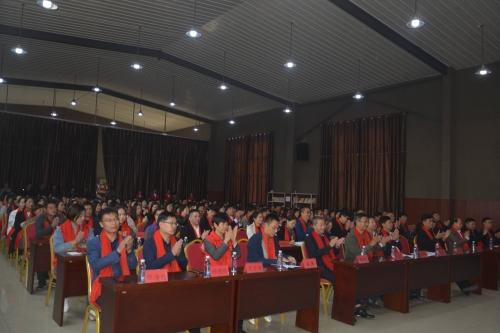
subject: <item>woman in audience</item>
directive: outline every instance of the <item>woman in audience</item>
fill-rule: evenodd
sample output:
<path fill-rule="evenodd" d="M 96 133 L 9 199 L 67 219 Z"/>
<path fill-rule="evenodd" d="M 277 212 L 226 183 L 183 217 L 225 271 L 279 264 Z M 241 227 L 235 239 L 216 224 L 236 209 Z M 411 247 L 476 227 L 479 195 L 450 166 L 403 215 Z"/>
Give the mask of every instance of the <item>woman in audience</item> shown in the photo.
<path fill-rule="evenodd" d="M 94 201 L 92 204 L 93 210 L 93 214 L 91 215 L 96 216 L 98 215 L 98 214 L 103 208 L 100 202 L 98 201 Z"/>
<path fill-rule="evenodd" d="M 175 212 L 174 211 L 174 207 L 173 203 L 169 202 L 166 207 L 166 210 L 171 213 Z"/>
<path fill-rule="evenodd" d="M 130 237 L 135 238 L 136 232 L 136 228 L 133 220 L 129 217 L 127 215 L 125 208 L 122 206 L 117 206 L 114 208 L 118 215 L 119 223 L 119 232 L 121 232 L 123 237 L 132 236 Z"/>
<path fill-rule="evenodd" d="M 62 200 L 57 203 L 57 207 L 58 213 L 65 217 L 66 217 L 65 208 L 66 210 L 66 204 L 64 200 Z"/>
<path fill-rule="evenodd" d="M 295 228 L 297 220 L 295 216 L 296 215 L 290 215 L 286 217 L 286 222 L 280 229 L 277 233 L 279 240 L 289 241 L 289 245 L 294 245 L 296 238 L 297 240 Z"/>
<path fill-rule="evenodd" d="M 22 223 L 26 221 L 26 222 L 30 223 L 28 222 L 34 221 L 35 217 L 33 209 L 34 204 L 34 200 L 31 196 L 27 196 L 25 202 L 25 208 L 17 213 L 15 217 L 14 225 L 12 230 L 10 246 L 9 253 L 13 254 L 16 247 L 20 246 L 20 242 L 18 245 L 17 237 L 17 236 L 22 230 Z M 20 256 L 22 253 L 22 249 L 19 254 Z"/>
<path fill-rule="evenodd" d="M 101 208 L 99 211 L 103 209 L 109 208 L 108 207 L 108 203 L 105 201 L 103 201 L 101 205 L 100 204 Z M 96 210 L 96 217 L 98 213 Z"/>
<path fill-rule="evenodd" d="M 187 200 L 191 202 L 195 202 L 196 200 L 196 199 L 193 193 L 191 192 L 188 197 Z"/>
<path fill-rule="evenodd" d="M 141 204 L 137 203 L 132 207 L 131 212 L 131 217 L 134 222 L 135 227 L 136 226 L 139 224 L 147 221 L 147 216 L 146 218 L 143 214 L 143 210 Z"/>
<path fill-rule="evenodd" d="M 292 214 L 297 218 L 295 219 L 299 219 L 300 215 L 300 209 L 299 209 L 296 207 L 295 206 L 292 210 Z"/>
<path fill-rule="evenodd" d="M 144 198 L 141 191 L 138 191 L 136 195 L 136 199 L 141 200 Z"/>
<path fill-rule="evenodd" d="M 263 215 L 261 211 L 259 211 L 255 210 L 251 216 L 250 217 L 250 222 L 249 220 L 250 225 L 247 226 L 247 236 L 249 240 L 254 234 L 255 234 L 259 232 L 263 232 L 263 225 L 262 227 Z"/>

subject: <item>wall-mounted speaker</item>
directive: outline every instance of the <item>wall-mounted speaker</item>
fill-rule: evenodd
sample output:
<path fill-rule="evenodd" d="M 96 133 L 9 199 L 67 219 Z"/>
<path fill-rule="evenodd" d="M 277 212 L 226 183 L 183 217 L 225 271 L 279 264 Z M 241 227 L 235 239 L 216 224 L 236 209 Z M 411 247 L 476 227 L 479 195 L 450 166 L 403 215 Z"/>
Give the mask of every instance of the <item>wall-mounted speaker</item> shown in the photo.
<path fill-rule="evenodd" d="M 302 161 L 308 161 L 308 143 L 304 142 L 303 143 L 299 143 L 296 145 L 297 159 L 297 160 Z"/>

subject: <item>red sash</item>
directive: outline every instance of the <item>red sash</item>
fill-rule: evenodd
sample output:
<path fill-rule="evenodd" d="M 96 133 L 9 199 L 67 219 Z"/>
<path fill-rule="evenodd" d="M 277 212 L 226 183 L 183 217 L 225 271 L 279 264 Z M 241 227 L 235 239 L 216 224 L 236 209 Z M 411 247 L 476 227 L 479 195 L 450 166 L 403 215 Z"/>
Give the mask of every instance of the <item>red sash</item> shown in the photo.
<path fill-rule="evenodd" d="M 339 219 L 340 218 L 336 218 L 336 221 L 342 231 L 345 230 L 345 226 L 343 225 Z"/>
<path fill-rule="evenodd" d="M 94 220 L 92 216 L 91 216 L 88 221 L 86 219 L 85 224 L 86 224 L 92 228 L 93 230 L 94 228 Z"/>
<path fill-rule="evenodd" d="M 299 217 L 299 221 L 301 224 L 303 231 L 304 232 L 308 231 L 307 230 L 307 226 L 303 218 L 301 217 Z"/>
<path fill-rule="evenodd" d="M 213 223 L 210 217 L 206 216 L 208 217 L 206 217 L 208 222 L 211 229 L 213 229 Z"/>
<path fill-rule="evenodd" d="M 234 218 L 228 214 L 226 214 L 228 217 L 229 224 L 231 224 L 233 222 Z"/>
<path fill-rule="evenodd" d="M 154 241 L 157 249 L 156 253 L 156 257 L 159 258 L 163 257 L 166 253 L 163 242 L 164 242 L 163 238 L 160 232 L 156 232 L 153 237 L 154 237 Z M 173 260 L 173 261 L 163 267 L 163 269 L 167 269 L 169 273 L 170 272 L 181 272 L 181 269 L 177 262 L 177 260 Z M 170 238 L 170 242 L 171 250 L 175 245 L 177 241 L 173 235 L 171 235 Z"/>
<path fill-rule="evenodd" d="M 333 249 L 333 248 L 321 257 L 326 267 L 333 271 L 333 264 L 332 260 L 336 259 Z M 315 230 L 311 233 L 315 240 L 317 245 L 320 250 L 324 248 L 326 246 L 323 244 L 329 244 L 328 238 L 324 235 L 319 235 Z M 320 239 L 324 239 L 325 243 Z"/>
<path fill-rule="evenodd" d="M 73 233 L 72 223 L 70 220 L 66 220 L 63 224 L 58 227 L 60 228 L 63 238 L 64 242 L 70 242 L 76 238 L 76 236 L 74 232 Z M 82 223 L 82 225 L 77 227 L 77 231 L 76 232 L 78 233 L 83 231 L 84 233 L 84 238 L 88 240 L 89 227 L 86 223 Z M 76 251 L 79 252 L 85 252 L 86 250 L 85 248 L 81 248 L 77 243 L 76 245 Z M 53 267 L 57 267 L 57 257 L 54 253 Z"/>
<path fill-rule="evenodd" d="M 356 236 L 360 249 L 367 245 L 371 242 L 368 234 L 365 230 L 363 233 L 363 238 L 357 229 L 358 228 L 354 227 L 355 236 Z M 372 250 L 367 253 L 368 258 L 371 259 L 373 256 Z"/>
<path fill-rule="evenodd" d="M 265 247 L 266 252 L 268 256 L 268 259 L 277 259 L 275 245 L 274 238 L 270 238 L 263 232 L 262 231 L 262 235 Z"/>
<path fill-rule="evenodd" d="M 126 219 L 122 224 L 121 227 L 121 232 L 127 232 L 127 236 L 131 236 L 132 229 L 128 224 Z"/>
<path fill-rule="evenodd" d="M 422 226 L 422 230 L 424 230 L 424 231 L 428 236 L 431 240 L 434 240 L 434 235 L 429 232 L 425 226 Z M 442 249 L 440 244 L 438 239 L 437 243 L 440 249 Z"/>
<path fill-rule="evenodd" d="M 211 265 L 219 266 L 224 265 L 228 265 L 226 266 L 231 267 L 232 246 L 232 242 L 231 239 L 228 243 L 228 249 L 222 256 L 218 261 L 214 260 L 207 252 L 205 252 L 203 247 L 202 246 L 203 253 L 204 251 L 205 256 L 209 256 L 210 258 Z M 217 232 L 211 232 L 206 238 L 206 240 L 210 241 L 216 248 L 218 248 L 222 245 L 223 241 L 216 233 Z"/>
<path fill-rule="evenodd" d="M 256 222 L 253 223 L 255 233 L 257 233 L 262 232 L 263 234 L 264 229 L 262 224 L 261 223 L 260 227 L 256 227 L 258 226 L 254 223 Z"/>
<path fill-rule="evenodd" d="M 400 223 L 400 224 L 403 228 L 405 233 L 406 232 L 408 231 L 408 226 L 407 228 L 406 224 Z"/>
<path fill-rule="evenodd" d="M 24 210 L 25 221 L 29 220 L 31 218 L 35 219 L 36 217 L 33 213 L 33 211 L 29 212 L 30 213 L 30 217 L 28 214 L 28 212 L 26 208 Z"/>
<path fill-rule="evenodd" d="M 383 229 L 381 229 L 381 233 L 385 236 L 390 236 L 390 234 L 389 234 Z M 399 248 L 396 246 L 394 246 L 396 252 L 400 252 Z M 392 243 L 392 239 L 391 238 L 388 242 L 388 244 L 391 244 Z"/>
<path fill-rule="evenodd" d="M 44 217 L 44 228 L 46 228 L 50 226 L 51 226 L 51 224 L 46 217 L 45 219 Z M 42 237 L 42 239 L 50 239 L 50 238 L 53 234 L 55 230 L 54 227 L 52 231 L 50 234 L 49 234 Z"/>
<path fill-rule="evenodd" d="M 97 299 L 101 296 L 102 286 L 99 281 L 99 277 L 108 277 L 113 275 L 112 264 L 100 270 L 99 276 L 93 281 L 90 300 L 91 303 L 96 303 Z M 99 235 L 101 244 L 101 258 L 103 258 L 110 254 L 112 250 L 111 246 L 111 242 L 106 233 L 104 231 Z M 127 253 L 126 246 L 120 254 L 120 264 L 123 276 L 127 276 L 131 274 L 128 266 Z M 122 241 L 122 237 L 118 232 L 117 236 L 119 245 Z"/>
<path fill-rule="evenodd" d="M 134 222 L 135 226 L 136 226 L 141 223 L 142 223 L 143 218 L 142 215 L 139 215 L 135 221 Z"/>
<path fill-rule="evenodd" d="M 438 222 L 437 220 L 436 225 L 440 230 L 443 226 L 442 223 L 439 221 Z"/>
<path fill-rule="evenodd" d="M 250 219 L 250 217 L 248 213 L 245 215 L 245 216 L 248 222 Z"/>
<path fill-rule="evenodd" d="M 458 232 L 456 228 L 452 226 L 451 229 L 460 239 L 463 239 L 462 233 Z M 467 251 L 471 250 L 470 249 L 470 248 L 467 242 L 466 242 L 462 244 L 462 247 Z"/>
<path fill-rule="evenodd" d="M 202 231 L 200 225 L 198 225 L 199 235 L 196 231 L 196 230 L 193 225 L 189 222 L 189 224 L 191 227 L 193 231 L 196 238 L 201 238 Z"/>
<path fill-rule="evenodd" d="M 284 240 L 289 241 L 291 241 L 290 232 L 290 230 L 285 226 L 284 236 Z M 296 232 L 294 228 L 292 231 L 294 236 L 293 239 L 296 240 Z"/>

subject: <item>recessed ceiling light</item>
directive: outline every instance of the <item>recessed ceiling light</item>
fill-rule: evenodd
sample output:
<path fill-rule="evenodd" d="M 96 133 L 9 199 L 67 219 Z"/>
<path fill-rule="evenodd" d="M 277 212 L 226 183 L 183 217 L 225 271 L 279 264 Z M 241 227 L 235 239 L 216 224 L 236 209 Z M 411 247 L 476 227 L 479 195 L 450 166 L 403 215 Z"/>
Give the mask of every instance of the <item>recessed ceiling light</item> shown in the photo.
<path fill-rule="evenodd" d="M 354 96 L 353 94 L 353 98 L 357 99 L 360 100 L 358 99 L 363 99 L 364 97 L 362 93 L 358 91 Z"/>
<path fill-rule="evenodd" d="M 232 125 L 236 123 L 235 120 L 231 119 L 227 122 Z"/>

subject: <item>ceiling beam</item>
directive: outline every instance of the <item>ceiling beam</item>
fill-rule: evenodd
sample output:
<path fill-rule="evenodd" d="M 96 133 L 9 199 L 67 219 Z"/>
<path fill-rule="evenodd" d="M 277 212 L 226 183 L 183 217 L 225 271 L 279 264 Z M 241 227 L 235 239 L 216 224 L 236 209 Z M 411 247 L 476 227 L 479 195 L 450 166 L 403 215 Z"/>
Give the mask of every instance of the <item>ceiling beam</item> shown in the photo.
<path fill-rule="evenodd" d="M 188 118 L 210 124 L 214 121 L 213 120 L 179 110 L 160 104 L 111 90 L 100 86 L 102 90 L 100 93 L 138 104 L 171 113 Z M 39 87 L 43 88 L 60 89 L 92 92 L 93 86 L 81 85 L 77 85 L 65 83 L 52 82 L 33 80 L 20 79 L 4 77 L 8 84 L 22 86 Z"/>
<path fill-rule="evenodd" d="M 133 46 L 103 41 L 84 38 L 23 28 L 22 33 L 23 38 L 27 38 L 64 44 L 98 49 L 135 55 L 137 54 L 137 46 Z M 142 47 L 139 50 L 139 55 L 147 57 L 151 57 L 166 61 L 220 81 L 223 81 L 223 75 L 216 72 L 180 58 L 160 50 Z M 287 105 L 287 100 L 251 86 L 230 77 L 224 75 L 224 81 L 228 84 L 277 102 L 283 104 Z M 8 35 L 18 37 L 19 35 L 19 27 L 16 27 L 0 24 L 0 34 Z"/>
<path fill-rule="evenodd" d="M 368 13 L 348 0 L 328 0 L 333 4 L 344 11 L 387 39 L 401 48 L 427 65 L 445 76 L 447 73 L 448 66 L 443 63 L 436 58 L 408 40 Z"/>

